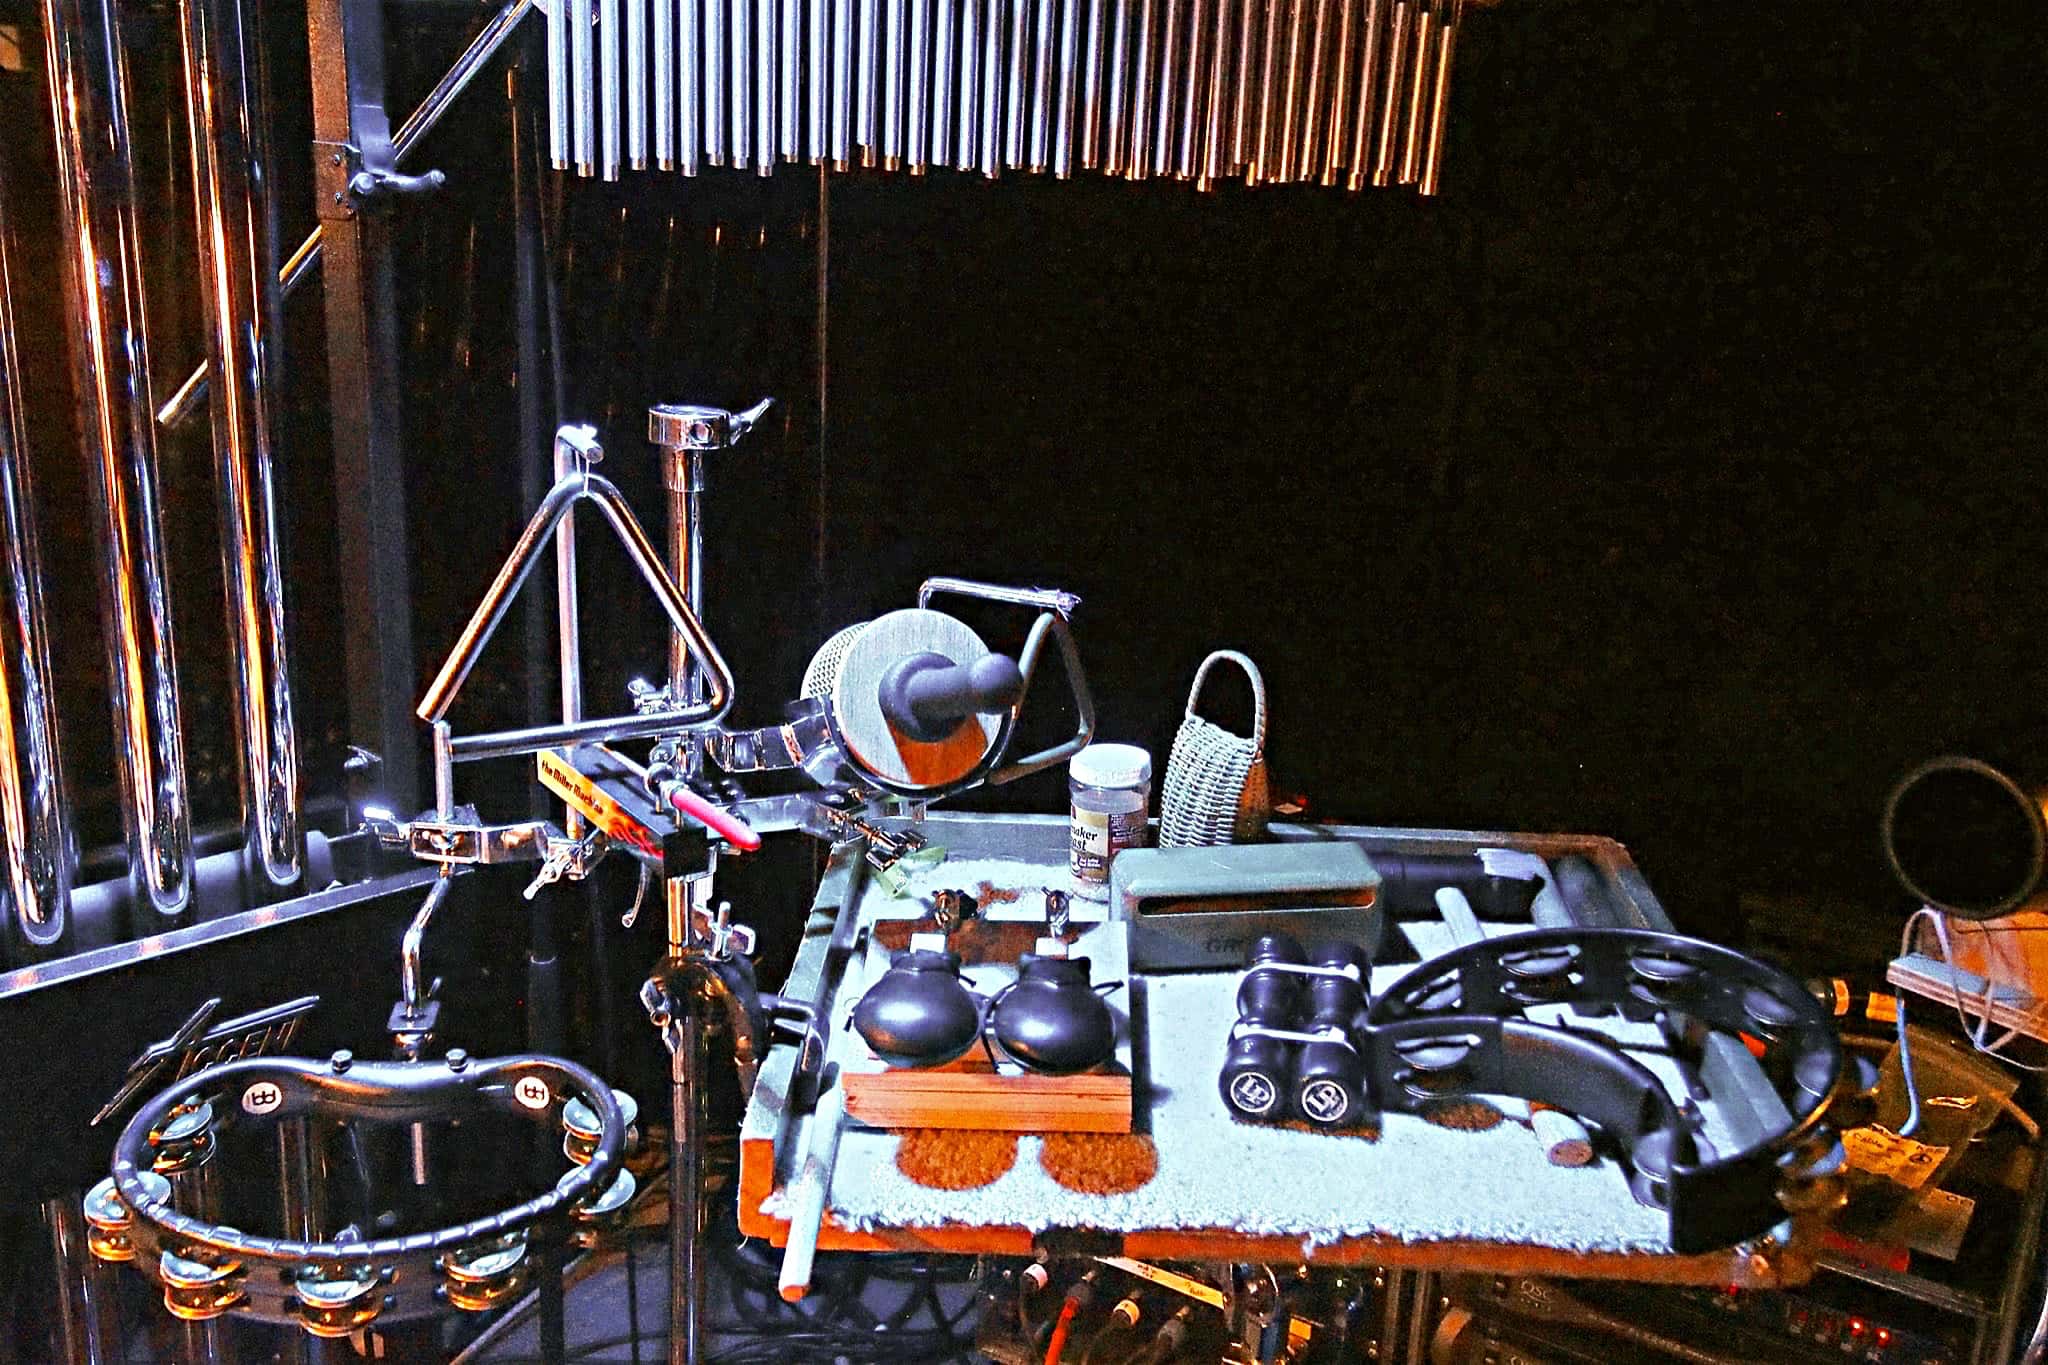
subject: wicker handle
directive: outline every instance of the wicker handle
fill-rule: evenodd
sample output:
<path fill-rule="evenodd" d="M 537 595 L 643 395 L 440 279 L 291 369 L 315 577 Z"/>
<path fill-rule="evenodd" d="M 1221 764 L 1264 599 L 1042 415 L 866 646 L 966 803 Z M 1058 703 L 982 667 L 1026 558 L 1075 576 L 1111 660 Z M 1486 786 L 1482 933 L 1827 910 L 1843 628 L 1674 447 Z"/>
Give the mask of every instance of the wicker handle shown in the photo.
<path fill-rule="evenodd" d="M 1197 717 L 1196 709 L 1202 688 L 1212 666 L 1221 659 L 1239 665 L 1248 677 L 1254 702 L 1253 731 L 1251 737 L 1255 756 L 1263 757 L 1266 732 L 1266 696 L 1262 674 L 1254 662 L 1240 651 L 1220 650 L 1209 655 L 1199 668 L 1192 685 L 1186 710 L 1187 717 Z"/>

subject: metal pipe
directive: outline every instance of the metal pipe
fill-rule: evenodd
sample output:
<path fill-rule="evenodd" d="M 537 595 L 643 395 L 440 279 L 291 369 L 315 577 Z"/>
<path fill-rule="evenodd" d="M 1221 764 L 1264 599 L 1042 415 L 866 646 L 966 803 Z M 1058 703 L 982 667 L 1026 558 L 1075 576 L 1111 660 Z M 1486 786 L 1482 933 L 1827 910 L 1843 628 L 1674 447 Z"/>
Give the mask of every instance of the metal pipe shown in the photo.
<path fill-rule="evenodd" d="M 96 1301 L 106 1287 L 94 1278 L 95 1259 L 87 1248 L 87 1230 L 78 1198 L 65 1194 L 48 1200 L 41 1205 L 42 1220 L 49 1239 L 50 1261 L 55 1283 L 55 1320 L 51 1337 L 62 1365 L 100 1365 L 118 1358 L 119 1338 L 102 1337 L 103 1316 Z"/>
<path fill-rule="evenodd" d="M 576 534 L 573 517 L 566 517 L 556 529 L 555 538 L 558 653 L 561 719 L 567 724 L 582 720 L 584 707 L 580 658 L 580 601 L 577 577 Z M 553 475 L 557 484 L 570 477 L 588 474 L 592 461 L 602 453 L 595 440 L 595 429 L 588 426 L 564 426 L 557 431 L 553 446 Z"/>
<path fill-rule="evenodd" d="M 571 66 L 575 99 L 573 136 L 575 165 L 578 173 L 586 178 L 596 171 L 597 82 L 594 49 L 594 14 L 592 0 L 568 0 L 571 36 Z"/>
<path fill-rule="evenodd" d="M 1207 0 L 1191 0 L 1188 34 L 1188 61 L 1184 93 L 1181 98 L 1181 112 L 1175 173 L 1178 178 L 1187 179 L 1202 175 L 1201 144 L 1201 119 L 1205 86 L 1205 66 L 1209 59 L 1207 44 L 1210 23 Z"/>
<path fill-rule="evenodd" d="M 1325 153 L 1320 179 L 1324 186 L 1334 186 L 1349 158 L 1351 61 L 1356 44 L 1355 19 L 1358 0 L 1338 0 L 1338 26 L 1331 81 L 1331 95 L 1324 141 Z"/>
<path fill-rule="evenodd" d="M 1179 132 L 1176 111 L 1179 104 L 1181 0 L 1166 0 L 1160 39 L 1161 53 L 1152 169 L 1156 175 L 1167 176 L 1175 169 Z"/>
<path fill-rule="evenodd" d="M 277 1126 L 278 1143 L 280 1208 L 285 1238 L 306 1241 L 321 1241 L 325 1220 L 324 1214 L 325 1164 L 319 1143 L 314 1141 L 309 1119 L 296 1118 L 281 1121 Z"/>
<path fill-rule="evenodd" d="M 752 89 L 753 55 L 753 15 L 750 8 L 756 0 L 725 0 L 730 18 L 730 30 L 728 47 L 731 120 L 731 163 L 735 169 L 745 167 L 752 157 L 754 144 Z M 760 4 L 773 4 L 775 0 L 758 0 Z"/>
<path fill-rule="evenodd" d="M 1037 0 L 1032 69 L 1030 143 L 1027 158 L 1028 168 L 1035 173 L 1043 173 L 1048 167 L 1053 115 L 1052 102 L 1054 52 L 1057 35 L 1054 0 Z"/>
<path fill-rule="evenodd" d="M 68 319 L 79 432 L 87 461 L 100 551 L 101 594 L 115 727 L 115 762 L 131 878 L 147 930 L 184 914 L 191 903 L 193 860 L 167 564 L 164 554 L 138 225 L 126 102 L 125 48 L 114 0 L 43 0 L 43 24 L 53 115 L 68 290 Z"/>
<path fill-rule="evenodd" d="M 756 44 L 754 69 L 755 119 L 755 169 L 760 176 L 771 175 L 777 156 L 777 130 L 778 0 L 755 0 Z"/>
<path fill-rule="evenodd" d="M 1004 165 L 1010 169 L 1021 169 L 1026 162 L 1027 112 L 1025 107 L 1030 19 L 1033 0 L 1010 0 L 1008 47 Z"/>
<path fill-rule="evenodd" d="M 230 692 L 239 751 L 243 821 L 250 868 L 275 887 L 299 882 L 304 858 L 297 741 L 287 656 L 284 572 L 275 453 L 275 358 L 264 299 L 275 274 L 261 250 L 265 239 L 258 188 L 272 174 L 267 115 L 256 88 L 254 63 L 262 41 L 259 8 L 242 0 L 181 0 L 185 94 L 190 123 L 194 198 L 209 366 L 215 378 L 210 395 L 230 663 Z"/>
<path fill-rule="evenodd" d="M 403 934 L 401 941 L 401 998 L 406 1015 L 415 1019 L 421 1014 L 428 997 L 422 968 L 424 935 L 434 916 L 447 897 L 453 880 L 453 865 L 445 864 Z"/>
<path fill-rule="evenodd" d="M 943 167 L 952 162 L 955 85 L 956 6 L 962 0 L 937 0 L 935 11 L 931 85 L 932 105 L 930 112 L 930 163 Z"/>
<path fill-rule="evenodd" d="M 675 42 L 676 0 L 654 0 L 652 23 L 652 94 L 653 154 L 656 166 L 662 170 L 675 170 L 675 139 L 676 127 L 675 88 L 677 72 Z"/>
<path fill-rule="evenodd" d="M 619 11 L 621 0 L 599 0 L 598 26 L 600 74 L 598 92 L 600 99 L 600 177 L 608 181 L 618 180 L 621 161 L 621 110 L 620 106 L 622 49 Z"/>
<path fill-rule="evenodd" d="M 1280 146 L 1277 159 L 1269 168 L 1269 179 L 1282 182 L 1295 180 L 1300 136 L 1300 112 L 1304 67 L 1308 37 L 1309 0 L 1287 0 L 1288 24 L 1286 67 L 1282 95 Z"/>
<path fill-rule="evenodd" d="M 725 166 L 727 153 L 726 128 L 725 50 L 728 0 L 704 0 L 702 35 L 703 113 L 706 161 L 713 166 Z"/>
<path fill-rule="evenodd" d="M 453 772 L 453 748 L 452 729 L 446 721 L 437 719 L 431 723 L 431 752 L 435 800 L 434 807 L 436 818 L 445 821 L 454 819 Z"/>
<path fill-rule="evenodd" d="M 905 133 L 905 156 L 910 174 L 919 175 L 926 173 L 930 150 L 930 92 L 929 69 L 931 0 L 908 0 L 909 13 L 906 93 L 907 105 L 907 121 Z M 948 8 L 947 0 L 940 0 L 941 9 Z"/>
<path fill-rule="evenodd" d="M 1061 179 L 1069 178 L 1072 173 L 1077 86 L 1076 65 L 1080 40 L 1079 27 L 1082 15 L 1081 0 L 1061 0 L 1059 51 L 1057 69 L 1057 100 L 1050 162 L 1054 175 Z"/>
<path fill-rule="evenodd" d="M 1407 102 L 1406 124 L 1397 182 L 1403 184 L 1414 184 L 1419 177 L 1423 129 L 1430 78 L 1431 60 L 1434 54 L 1435 13 L 1433 5 L 1423 0 L 1415 25 L 1415 40 Z"/>
<path fill-rule="evenodd" d="M 1104 26 L 1107 19 L 1104 0 L 1086 0 L 1087 8 L 1080 95 L 1080 163 L 1084 169 L 1098 169 L 1101 165 L 1101 132 Z"/>
<path fill-rule="evenodd" d="M 949 576 L 934 576 L 922 581 L 917 597 L 919 609 L 927 608 L 940 595 L 960 595 L 984 600 L 1030 607 L 1040 611 L 1050 611 L 1067 618 L 1082 604 L 1081 596 L 1062 589 L 1026 588 Z"/>
<path fill-rule="evenodd" d="M 953 164 L 956 171 L 972 171 L 977 163 L 981 49 L 980 0 L 960 0 L 960 32 L 957 97 L 957 124 Z"/>
<path fill-rule="evenodd" d="M 705 451 L 698 450 L 676 453 L 663 464 L 669 478 L 668 565 L 673 581 L 692 610 L 701 619 L 704 601 L 702 495 L 704 484 Z M 669 696 L 674 704 L 698 702 L 702 683 L 693 653 L 681 633 L 669 633 Z"/>
<path fill-rule="evenodd" d="M 1257 133 L 1253 159 L 1247 170 L 1247 183 L 1256 184 L 1276 178 L 1274 108 L 1280 77 L 1278 69 L 1281 41 L 1281 23 L 1283 12 L 1299 0 L 1267 0 L 1263 41 Z"/>
<path fill-rule="evenodd" d="M 69 945 L 71 888 L 76 869 L 76 852 L 61 761 L 32 474 L 21 399 L 25 390 L 16 347 L 17 325 L 12 306 L 11 233 L 4 180 L 0 180 L 0 836 L 3 840 L 8 923 L 0 935 L 0 962 L 22 965 L 64 952 Z"/>
<path fill-rule="evenodd" d="M 569 50 L 568 7 L 558 0 L 547 7 L 547 57 L 550 160 L 556 170 L 566 170 L 569 165 L 570 84 L 568 68 Z"/>
<path fill-rule="evenodd" d="M 1310 37 L 1309 65 L 1301 119 L 1301 131 L 1298 145 L 1299 155 L 1293 174 L 1294 180 L 1305 181 L 1314 179 L 1320 169 L 1319 159 L 1323 149 L 1322 139 L 1326 98 L 1326 57 L 1330 44 L 1333 0 L 1315 0 L 1315 11 Z"/>
<path fill-rule="evenodd" d="M 702 665 L 707 686 L 704 702 L 651 719 L 665 720 L 670 732 L 719 720 L 729 706 L 733 685 L 731 673 L 616 487 L 593 472 L 560 481 L 542 501 L 417 708 L 418 718 L 431 724 L 442 720 L 478 657 L 538 560 L 540 548 L 559 522 L 583 499 L 596 502 L 677 631 L 685 636 Z"/>
<path fill-rule="evenodd" d="M 1384 187 L 1392 183 L 1397 157 L 1396 137 L 1405 90 L 1404 82 L 1406 54 L 1411 40 L 1409 0 L 1395 0 L 1390 30 L 1386 39 L 1386 92 L 1380 111 L 1376 152 L 1371 170 L 1371 183 L 1376 187 Z"/>
<path fill-rule="evenodd" d="M 833 104 L 831 162 L 835 170 L 846 171 L 852 162 L 854 87 L 853 0 L 831 0 L 833 7 L 832 78 Z"/>
<path fill-rule="evenodd" d="M 1130 138 L 1125 174 L 1130 180 L 1143 180 L 1150 174 L 1152 153 L 1150 120 L 1153 110 L 1152 74 L 1157 0 L 1139 0 L 1138 22 L 1132 59 Z"/>
<path fill-rule="evenodd" d="M 880 137 L 883 169 L 891 171 L 899 169 L 902 163 L 905 102 L 904 84 L 906 45 L 906 0 L 886 0 L 886 12 L 880 33 L 883 95 L 882 122 Z"/>
<path fill-rule="evenodd" d="M 1132 12 L 1136 0 L 1112 0 L 1114 18 L 1109 43 L 1104 141 L 1101 164 L 1104 173 L 1112 176 L 1121 174 L 1126 162 L 1127 133 L 1125 92 L 1128 81 L 1128 57 Z"/>
<path fill-rule="evenodd" d="M 702 89 L 703 45 L 701 0 L 679 0 L 677 41 L 676 46 L 678 125 L 678 168 L 684 176 L 697 176 L 702 162 L 704 120 Z"/>
<path fill-rule="evenodd" d="M 626 0 L 625 45 L 625 137 L 627 162 L 634 170 L 646 170 L 648 150 L 648 5 L 640 0 Z M 655 7 L 660 8 L 659 0 L 655 0 Z"/>
<path fill-rule="evenodd" d="M 1248 166 L 1252 159 L 1252 107 L 1256 56 L 1261 0 L 1239 0 L 1238 40 L 1234 66 L 1235 78 L 1232 119 L 1230 169 L 1234 171 Z"/>
<path fill-rule="evenodd" d="M 1450 80 L 1458 31 L 1462 20 L 1462 0 L 1453 0 L 1440 29 L 1430 116 L 1427 150 L 1419 182 L 1419 192 L 1427 198 L 1439 194 L 1441 169 L 1446 131 Z"/>
<path fill-rule="evenodd" d="M 808 0 L 808 22 L 807 153 L 811 165 L 822 164 L 828 157 L 830 103 L 827 73 L 830 54 L 828 0 Z"/>
<path fill-rule="evenodd" d="M 1229 70 L 1229 41 L 1232 30 L 1231 0 L 1215 0 L 1213 48 L 1210 63 L 1201 180 L 1202 188 L 1210 188 L 1227 171 L 1227 147 L 1225 137 L 1226 84 Z"/>
<path fill-rule="evenodd" d="M 858 0 L 860 6 L 855 95 L 855 142 L 860 154 L 860 165 L 871 168 L 876 164 L 878 148 L 877 136 L 880 23 L 879 0 Z"/>
<path fill-rule="evenodd" d="M 780 81 L 778 154 L 785 163 L 801 160 L 802 73 L 801 54 L 804 25 L 801 0 L 783 0 L 780 25 L 781 41 L 778 51 Z"/>
<path fill-rule="evenodd" d="M 983 0 L 982 114 L 980 169 L 985 178 L 998 179 L 1002 168 L 1001 135 L 1003 104 L 1003 43 L 1004 39 L 1003 0 Z"/>
<path fill-rule="evenodd" d="M 680 1004 L 671 1060 L 670 1282 L 669 1295 L 671 1359 L 695 1364 L 700 1358 L 700 1310 L 705 1288 L 704 1229 L 707 1202 L 702 1188 L 704 1136 L 709 1116 L 707 1085 L 711 1062 L 708 1022 L 701 1017 L 701 1007 L 693 996 Z"/>
<path fill-rule="evenodd" d="M 394 162 L 401 164 L 446 112 L 453 100 L 466 88 L 534 6 L 534 0 L 508 0 L 491 22 L 486 25 L 392 137 Z M 572 38 L 570 52 L 581 56 L 582 67 L 572 63 L 564 96 L 579 120 L 576 127 L 588 132 L 590 113 L 580 101 L 592 90 L 589 72 L 589 0 L 573 0 L 569 6 Z M 195 414 L 207 391 L 207 370 L 204 364 L 195 368 L 175 392 L 157 409 L 156 420 L 163 426 L 178 426 Z M 279 280 L 285 297 L 296 290 L 323 256 L 323 229 L 317 225 L 279 268 Z M 578 133 L 575 144 L 579 169 L 586 175 L 591 172 L 588 138 Z M 579 6 L 586 21 L 578 30 L 573 23 Z"/>
<path fill-rule="evenodd" d="M 205 1148 L 181 1168 L 168 1176 L 172 1192 L 171 1204 L 177 1212 L 208 1222 L 220 1222 L 223 1204 L 223 1176 L 213 1159 L 217 1148 Z M 213 1365 L 234 1365 L 237 1358 L 231 1321 L 224 1317 L 209 1320 L 183 1322 L 181 1335 L 188 1360 Z"/>
<path fill-rule="evenodd" d="M 449 752 L 453 763 L 466 763 L 533 754 L 543 750 L 593 744 L 609 744 L 674 736 L 679 732 L 716 724 L 717 714 L 701 704 L 682 712 L 668 711 L 588 719 L 574 724 L 560 723 L 465 735 L 452 739 Z"/>
<path fill-rule="evenodd" d="M 1357 93 L 1354 100 L 1352 142 L 1349 158 L 1347 188 L 1355 192 L 1363 187 L 1369 177 L 1379 69 L 1384 49 L 1382 40 L 1384 0 L 1363 0 L 1362 42 Z"/>

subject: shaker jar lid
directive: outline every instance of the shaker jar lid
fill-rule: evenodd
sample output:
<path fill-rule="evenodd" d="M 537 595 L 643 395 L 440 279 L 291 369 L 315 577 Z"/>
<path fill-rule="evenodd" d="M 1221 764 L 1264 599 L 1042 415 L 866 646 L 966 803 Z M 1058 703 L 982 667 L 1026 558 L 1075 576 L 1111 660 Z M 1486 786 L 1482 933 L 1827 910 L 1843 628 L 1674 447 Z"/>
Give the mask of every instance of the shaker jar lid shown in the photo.
<path fill-rule="evenodd" d="M 1134 745 L 1111 743 L 1096 743 L 1083 748 L 1070 759 L 1070 778 L 1084 785 L 1109 788 L 1137 787 L 1149 782 L 1152 776 L 1152 758 L 1146 750 Z"/>

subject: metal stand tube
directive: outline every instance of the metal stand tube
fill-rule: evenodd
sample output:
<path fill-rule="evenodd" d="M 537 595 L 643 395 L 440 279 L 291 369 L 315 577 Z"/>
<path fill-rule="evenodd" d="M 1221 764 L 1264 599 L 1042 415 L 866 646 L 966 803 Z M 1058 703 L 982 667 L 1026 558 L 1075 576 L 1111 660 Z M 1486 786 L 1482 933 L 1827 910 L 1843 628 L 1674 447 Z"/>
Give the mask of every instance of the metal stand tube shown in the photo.
<path fill-rule="evenodd" d="M 702 550 L 703 544 L 701 495 L 703 490 L 704 452 L 700 450 L 675 450 L 666 453 L 665 478 L 669 496 L 668 555 L 671 574 L 681 594 L 701 622 L 703 606 Z M 700 668 L 681 633 L 671 631 L 669 649 L 669 684 L 672 703 L 686 705 L 701 700 L 703 681 Z M 683 744 L 683 771 L 687 777 L 695 777 L 701 769 L 702 743 L 692 735 Z"/>
<path fill-rule="evenodd" d="M 282 1224 L 286 1237 L 309 1241 L 318 1240 L 324 1235 L 322 1199 L 325 1186 L 324 1162 L 307 1120 L 302 1118 L 282 1121 L 277 1127 L 279 1201 Z M 280 1357 L 290 1365 L 320 1365 L 327 1357 L 325 1342 L 302 1335 L 280 1344 Z"/>
<path fill-rule="evenodd" d="M 210 1159 L 202 1157 L 197 1163 L 168 1174 L 172 1189 L 172 1204 L 181 1212 L 208 1222 L 218 1222 L 221 1217 L 221 1185 L 217 1170 Z M 231 1319 L 216 1318 L 211 1320 L 184 1322 L 182 1336 L 186 1359 L 193 1365 L 236 1365 Z"/>
<path fill-rule="evenodd" d="M 698 1365 L 701 1353 L 701 1308 L 705 1287 L 704 1232 L 707 1208 L 703 1197 L 705 1138 L 708 1121 L 708 1082 L 710 1071 L 710 1031 L 696 991 L 684 991 L 670 1001 L 671 1014 L 665 1040 L 671 1051 L 670 1198 L 669 1359 L 672 1365 Z M 694 950 L 696 942 L 691 916 L 710 896 L 713 875 L 708 871 L 697 876 L 670 878 L 665 885 L 669 956 L 674 959 Z"/>
<path fill-rule="evenodd" d="M 108 0 L 43 0 L 43 23 L 56 146 L 75 398 L 91 484 L 100 553 L 100 584 L 116 733 L 114 749 L 124 833 L 142 928 L 152 931 L 187 913 L 192 897 L 193 857 L 166 557 L 163 542 L 136 190 L 127 110 L 126 61 L 118 8 Z"/>
<path fill-rule="evenodd" d="M 273 344 L 264 303 L 275 265 L 264 256 L 260 186 L 272 174 L 266 111 L 257 88 L 255 63 L 262 44 L 259 6 L 234 0 L 181 0 L 185 93 L 190 124 L 198 251 L 205 305 L 212 422 L 230 661 L 230 690 L 237 734 L 247 858 L 254 886 L 288 887 L 300 881 L 304 860 L 297 743 L 287 658 L 283 555 L 276 483 Z"/>
<path fill-rule="evenodd" d="M 410 709 L 414 678 L 410 577 L 402 436 L 398 407 L 396 307 L 390 215 L 359 212 L 344 194 L 321 197 L 326 348 L 342 581 L 350 585 L 343 611 L 350 738 L 374 746 L 382 761 L 382 795 L 397 808 L 410 809 L 417 801 L 418 739 Z M 376 0 L 309 0 L 308 49 L 316 139 L 316 182 L 348 166 L 342 147 L 354 147 L 364 165 L 388 165 L 396 153 L 385 108 L 383 13 Z"/>
<path fill-rule="evenodd" d="M 52 1326 L 52 1344 L 62 1365 L 97 1365 L 119 1359 L 118 1314 L 112 1310 L 114 1286 L 96 1273 L 97 1262 L 88 1254 L 82 1210 L 76 1197 L 64 1196 L 45 1201 L 41 1211 L 50 1242 L 52 1266 L 55 1278 L 57 1319 Z"/>
<path fill-rule="evenodd" d="M 20 965 L 65 952 L 68 946 L 75 853 L 59 748 L 48 634 L 42 594 L 42 567 L 21 398 L 23 387 L 16 349 L 5 184 L 0 182 L 0 795 L 0 856 L 4 856 L 7 923 L 0 931 L 0 965 Z"/>

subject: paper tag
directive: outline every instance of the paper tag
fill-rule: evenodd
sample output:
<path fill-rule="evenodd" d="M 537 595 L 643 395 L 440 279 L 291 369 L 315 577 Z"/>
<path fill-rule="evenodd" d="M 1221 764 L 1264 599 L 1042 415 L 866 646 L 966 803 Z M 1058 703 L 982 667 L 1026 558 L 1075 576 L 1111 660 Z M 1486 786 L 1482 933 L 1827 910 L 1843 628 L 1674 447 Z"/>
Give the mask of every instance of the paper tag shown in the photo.
<path fill-rule="evenodd" d="M 1850 1166 L 1883 1177 L 1910 1189 L 1921 1189 L 1948 1153 L 1949 1147 L 1927 1145 L 1898 1135 L 1882 1127 L 1875 1125 L 1843 1132 L 1842 1141 Z"/>

